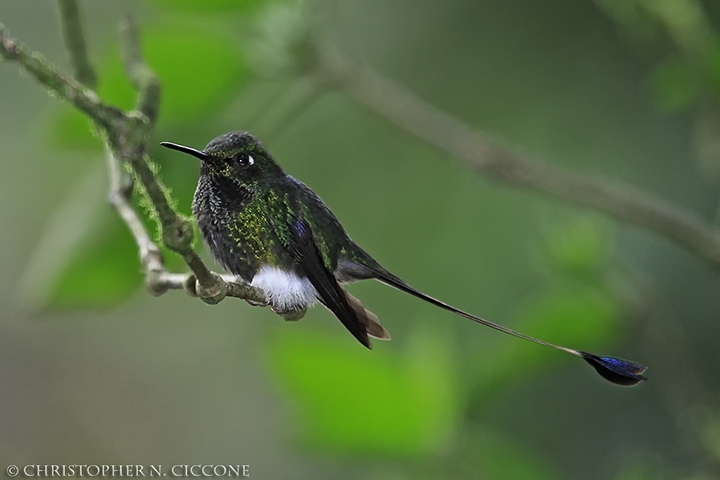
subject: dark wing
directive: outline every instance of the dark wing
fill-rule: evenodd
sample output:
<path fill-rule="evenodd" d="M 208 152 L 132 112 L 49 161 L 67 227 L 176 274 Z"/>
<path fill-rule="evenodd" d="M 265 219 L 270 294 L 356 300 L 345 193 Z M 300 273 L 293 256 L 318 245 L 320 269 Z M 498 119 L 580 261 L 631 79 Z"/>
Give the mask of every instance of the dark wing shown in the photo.
<path fill-rule="evenodd" d="M 298 264 L 316 290 L 323 304 L 337 317 L 356 339 L 368 348 L 372 348 L 364 323 L 358 317 L 357 311 L 350 304 L 345 292 L 334 276 L 325 265 L 316 245 L 309 224 L 302 219 L 296 219 L 290 228 L 286 250 Z"/>

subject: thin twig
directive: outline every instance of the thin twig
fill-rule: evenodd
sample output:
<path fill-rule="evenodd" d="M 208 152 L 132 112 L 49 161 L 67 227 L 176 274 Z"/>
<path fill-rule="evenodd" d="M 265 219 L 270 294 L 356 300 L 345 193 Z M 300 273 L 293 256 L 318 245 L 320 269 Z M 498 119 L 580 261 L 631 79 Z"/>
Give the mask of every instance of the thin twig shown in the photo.
<path fill-rule="evenodd" d="M 161 97 L 161 87 L 160 80 L 152 69 L 146 64 L 142 52 L 138 28 L 132 16 L 128 14 L 123 19 L 120 26 L 121 49 L 126 72 L 131 81 L 139 93 L 136 109 L 148 117 L 151 124 L 155 123 L 158 115 Z"/>
<path fill-rule="evenodd" d="M 263 292 L 246 283 L 238 281 L 237 277 L 225 274 L 220 276 L 227 286 L 227 292 L 225 296 L 243 299 L 257 305 L 266 305 L 266 298 Z M 183 289 L 192 296 L 197 296 L 196 290 L 197 286 L 194 275 L 188 274 L 180 274 L 165 272 L 156 276 L 156 283 L 166 290 L 171 289 Z"/>
<path fill-rule="evenodd" d="M 167 288 L 164 282 L 158 282 L 158 277 L 167 273 L 164 264 L 162 253 L 151 237 L 140 217 L 131 204 L 132 184 L 124 174 L 122 166 L 110 150 L 106 148 L 106 155 L 109 177 L 110 191 L 109 200 L 130 230 L 138 246 L 140 260 L 146 279 L 146 287 L 150 293 L 157 296 L 166 292 Z"/>
<path fill-rule="evenodd" d="M 534 189 L 573 203 L 593 208 L 667 237 L 715 266 L 720 266 L 720 231 L 690 211 L 670 204 L 662 198 L 638 190 L 629 186 L 562 170 L 515 151 L 483 133 L 475 130 L 458 119 L 433 107 L 395 83 L 368 68 L 353 63 L 337 52 L 329 50 L 320 54 L 322 73 L 371 110 L 383 116 L 401 128 L 446 152 L 477 173 L 517 186 Z"/>
<path fill-rule="evenodd" d="M 95 88 L 97 83 L 97 77 L 89 59 L 85 39 L 79 8 L 76 0 L 58 0 L 58 4 L 60 12 L 62 32 L 66 48 L 70 58 L 70 63 L 74 71 L 74 77 L 82 84 L 90 88 Z"/>
<path fill-rule="evenodd" d="M 320 83 L 317 77 L 305 77 L 299 81 L 295 82 L 279 100 L 275 98 L 273 104 L 265 109 L 262 118 L 263 122 L 259 123 L 258 127 L 263 133 L 262 137 L 266 142 L 284 130 L 294 122 L 325 94 L 328 90 L 326 85 Z"/>
<path fill-rule="evenodd" d="M 7 60 L 16 61 L 22 69 L 52 93 L 57 94 L 60 98 L 69 102 L 93 120 L 101 127 L 106 128 L 118 117 L 122 115 L 121 110 L 103 103 L 96 93 L 73 79 L 62 74 L 57 67 L 48 62 L 41 54 L 29 51 L 15 39 L 11 37 L 4 25 L 0 24 L 0 55 Z"/>

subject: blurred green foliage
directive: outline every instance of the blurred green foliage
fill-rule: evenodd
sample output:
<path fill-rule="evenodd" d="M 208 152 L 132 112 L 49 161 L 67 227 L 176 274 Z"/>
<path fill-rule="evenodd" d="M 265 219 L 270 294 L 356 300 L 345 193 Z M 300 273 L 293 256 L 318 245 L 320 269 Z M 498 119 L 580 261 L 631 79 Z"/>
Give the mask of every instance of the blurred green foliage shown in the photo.
<path fill-rule="evenodd" d="M 513 319 L 514 328 L 537 338 L 548 339 L 559 345 L 583 345 L 583 349 L 590 351 L 607 351 L 609 342 L 616 334 L 622 310 L 622 306 L 614 295 L 591 288 L 574 286 L 570 287 L 550 289 L 524 301 L 522 306 Z M 483 392 L 487 393 L 504 386 L 505 382 L 529 375 L 536 374 L 554 364 L 568 359 L 560 357 L 544 348 L 528 348 L 521 343 L 502 338 L 492 352 L 483 352 L 478 385 Z"/>
<path fill-rule="evenodd" d="M 154 2 L 171 12 L 175 12 L 190 13 L 195 15 L 222 14 L 234 14 L 238 15 L 247 13 L 262 7 L 266 2 L 266 0 L 206 0 L 202 2 L 198 2 L 194 0 L 154 0 Z"/>
<path fill-rule="evenodd" d="M 649 76 L 655 102 L 660 108 L 672 111 L 692 111 L 696 117 L 695 135 L 698 164 L 705 172 L 716 177 L 720 171 L 720 153 L 715 146 L 719 141 L 714 115 L 720 107 L 720 35 L 712 16 L 714 3 L 696 0 L 595 0 L 617 22 L 624 32 L 635 39 L 636 44 L 655 65 Z"/>
<path fill-rule="evenodd" d="M 149 63 L 159 76 L 163 86 L 163 105 L 158 122 L 158 133 L 171 136 L 174 128 L 201 117 L 212 116 L 230 98 L 242 89 L 249 76 L 248 68 L 242 52 L 228 37 L 212 30 L 194 27 L 184 22 L 154 27 L 143 33 L 143 51 Z M 83 241 L 87 248 L 75 249 L 72 253 L 74 260 L 64 264 L 65 271 L 56 276 L 56 290 L 47 297 L 48 304 L 66 307 L 97 306 L 114 304 L 127 298 L 142 282 L 137 261 L 137 248 L 122 221 L 111 212 L 107 212 L 108 218 L 96 223 Z M 50 144 L 56 148 L 76 150 L 88 149 L 101 150 L 101 142 L 92 136 L 90 123 L 83 115 L 68 106 L 63 106 L 50 132 Z M 123 109 L 133 109 L 136 93 L 124 72 L 117 44 L 111 44 L 99 69 L 100 85 L 97 92 L 107 101 Z M 183 178 L 188 179 L 191 168 L 170 168 L 182 172 Z M 177 7 L 190 7 L 193 2 L 178 2 Z M 218 3 L 217 8 L 228 9 L 231 5 Z M 187 181 L 183 190 L 188 191 L 192 183 Z"/>
<path fill-rule="evenodd" d="M 57 280 L 55 286 L 44 307 L 73 308 L 106 308 L 124 300 L 142 284 L 143 280 L 137 248 L 125 225 L 122 220 L 105 215 L 102 219 L 94 224 L 92 229 L 84 240 L 81 248 L 73 252 L 73 257 Z"/>
<path fill-rule="evenodd" d="M 707 165 L 720 165 L 719 133 L 720 56 L 717 21 L 699 0 L 597 0 L 595 5 L 520 3 L 508 6 L 457 2 L 449 7 L 428 2 L 373 3 L 369 6 L 295 2 L 154 0 L 142 25 L 143 51 L 165 87 L 157 138 L 199 146 L 220 132 L 284 123 L 267 117 L 288 115 L 307 98 L 302 120 L 271 132 L 271 147 L 302 180 L 308 177 L 339 206 L 336 211 L 360 243 L 370 245 L 407 279 L 488 312 L 487 317 L 536 337 L 585 350 L 641 353 L 655 361 L 663 358 L 651 339 L 635 350 L 622 344 L 642 323 L 630 302 L 628 269 L 617 267 L 654 252 L 651 262 L 666 256 L 662 246 L 645 247 L 646 237 L 617 230 L 605 219 L 483 183 L 414 140 L 408 140 L 311 76 L 310 36 L 321 22 L 310 12 L 325 11 L 334 29 L 362 39 L 358 55 L 370 57 L 441 108 L 460 111 L 472 125 L 497 131 L 527 141 L 530 149 L 561 158 L 578 143 L 601 168 L 609 152 L 635 143 L 605 134 L 637 109 L 649 116 L 644 105 L 622 105 L 614 115 L 603 110 L 618 93 L 544 86 L 563 51 L 572 62 L 558 80 L 576 86 L 601 72 L 603 86 L 618 81 L 622 91 L 639 76 L 645 96 L 666 115 L 692 115 L 697 119 L 698 149 Z M 379 304 L 395 338 L 368 351 L 305 320 L 298 325 L 282 325 L 267 335 L 252 331 L 206 338 L 200 333 L 221 327 L 203 324 L 181 339 L 155 373 L 177 372 L 180 387 L 160 389 L 159 418 L 169 403 L 182 405 L 169 416 L 206 418 L 210 398 L 222 397 L 183 383 L 187 377 L 212 382 L 200 372 L 237 371 L 240 351 L 265 363 L 248 367 L 256 375 L 266 367 L 272 381 L 259 381 L 246 371 L 235 379 L 242 391 L 276 387 L 284 406 L 264 402 L 218 407 L 238 420 L 231 430 L 251 446 L 266 424 L 251 431 L 252 417 L 284 419 L 273 441 L 301 453 L 301 465 L 330 462 L 342 472 L 341 478 L 444 478 L 531 479 L 590 478 L 702 478 L 720 462 L 717 422 L 711 410 L 699 433 L 686 428 L 701 446 L 657 462 L 644 450 L 682 451 L 669 432 L 678 422 L 667 412 L 687 401 L 671 367 L 639 393 L 583 382 L 590 366 L 567 362 L 565 356 L 453 319 L 416 302 L 359 284 L 356 289 Z M 124 320 L 150 308 L 147 302 L 128 314 L 126 301 L 142 284 L 136 246 L 120 220 L 109 208 L 95 215 L 74 214 L 85 234 L 64 250 L 63 259 L 25 286 L 49 317 L 73 309 L 117 309 Z M 175 318 L 228 317 L 233 323 L 259 324 L 268 314 L 230 300 L 212 311 L 193 309 L 185 297 L 169 293 L 146 323 L 169 317 L 173 323 L 148 334 L 148 352 L 161 341 L 172 345 Z M 85 118 L 65 107 L 52 111 L 44 162 L 53 151 L 103 153 Z M 97 48 L 100 96 L 121 107 L 132 108 L 135 94 L 124 73 L 115 41 Z M 188 212 L 198 166 L 150 151 L 183 211 Z M 687 202 L 695 201 L 697 178 L 644 144 L 648 163 L 634 167 L 642 179 L 666 168 Z M 117 344 L 122 379 L 147 374 L 146 364 L 131 368 L 142 327 L 132 324 L 127 339 Z M 234 441 L 217 441 L 214 430 L 188 427 L 187 452 L 218 459 L 202 447 L 221 444 L 236 453 Z M 570 15 L 606 42 L 586 72 L 583 68 L 585 31 L 575 32 Z M 642 54 L 624 52 L 621 61 L 609 29 L 624 31 Z M 150 395 L 152 380 L 127 394 L 133 402 Z M 527 43 L 500 28 L 504 24 L 517 27 Z M 677 302 L 692 317 L 694 296 Z M 706 194 L 698 209 L 712 210 L 714 195 Z M 709 306 L 695 317 L 717 319 L 717 311 Z M 504 89 L 504 101 L 493 107 L 494 92 Z M 656 134 L 647 143 L 661 145 L 668 135 Z M 560 133 L 545 139 L 540 123 Z M 607 169 L 624 173 L 623 157 Z M 184 266 L 168 253 L 168 265 L 179 270 Z M 153 446 L 172 436 L 161 429 Z M 135 423 L 125 433 L 135 446 Z M 643 428 L 661 438 L 651 445 Z M 111 355 L 98 346 L 91 358 Z M 326 464 L 304 477 L 319 478 Z M 503 12 L 486 19 L 483 8 Z M 224 341 L 229 344 L 217 357 L 214 349 Z M 332 321 L 318 309 L 309 315 Z M 556 91 L 547 101 L 543 87 Z M 92 189 L 86 198 L 100 202 Z M 582 122 L 571 116 L 581 109 Z M 444 32 L 428 38 L 427 31 Z"/>
<path fill-rule="evenodd" d="M 693 107 L 698 100 L 701 93 L 699 81 L 685 65 L 679 62 L 673 61 L 667 61 L 659 65 L 653 74 L 652 81 L 655 96 L 659 106 L 670 111 L 683 110 Z"/>
<path fill-rule="evenodd" d="M 548 220 L 545 225 L 543 241 L 539 245 L 542 250 L 540 254 L 544 264 L 551 270 L 577 278 L 589 281 L 600 280 L 613 256 L 614 252 L 614 244 L 613 231 L 608 222 L 588 214 L 581 216 Z"/>
<path fill-rule="evenodd" d="M 241 89 L 248 76 L 247 66 L 241 50 L 235 46 L 231 39 L 212 30 L 194 27 L 184 22 L 162 26 L 156 26 L 143 33 L 143 51 L 147 60 L 161 80 L 163 87 L 163 106 L 158 122 L 158 132 L 168 132 L 173 127 L 213 113 Z M 136 93 L 125 74 L 117 44 L 112 44 L 98 70 L 100 82 L 98 92 L 101 97 L 110 103 L 124 109 L 133 109 Z M 73 109 L 66 107 L 60 114 L 51 132 L 50 144 L 62 148 L 97 148 L 101 145 L 88 134 L 89 126 L 86 118 Z"/>
<path fill-rule="evenodd" d="M 288 328 L 271 341 L 269 354 L 285 389 L 296 398 L 302 426 L 303 442 L 323 450 L 362 457 L 373 456 L 381 457 L 416 456 L 431 454 L 447 448 L 455 430 L 459 415 L 458 380 L 446 338 L 427 331 L 417 330 L 402 353 L 378 349 L 373 352 L 357 349 L 349 349 L 337 343 L 336 338 L 311 331 L 297 332 Z"/>

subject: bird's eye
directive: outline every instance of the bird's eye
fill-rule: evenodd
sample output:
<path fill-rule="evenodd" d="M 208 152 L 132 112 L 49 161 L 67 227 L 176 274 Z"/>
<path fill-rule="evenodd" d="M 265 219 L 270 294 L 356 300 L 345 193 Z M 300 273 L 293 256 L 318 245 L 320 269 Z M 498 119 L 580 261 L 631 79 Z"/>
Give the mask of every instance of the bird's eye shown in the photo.
<path fill-rule="evenodd" d="M 247 167 L 252 166 L 255 162 L 254 158 L 250 155 L 246 153 L 243 153 L 236 156 L 236 160 L 240 167 Z"/>

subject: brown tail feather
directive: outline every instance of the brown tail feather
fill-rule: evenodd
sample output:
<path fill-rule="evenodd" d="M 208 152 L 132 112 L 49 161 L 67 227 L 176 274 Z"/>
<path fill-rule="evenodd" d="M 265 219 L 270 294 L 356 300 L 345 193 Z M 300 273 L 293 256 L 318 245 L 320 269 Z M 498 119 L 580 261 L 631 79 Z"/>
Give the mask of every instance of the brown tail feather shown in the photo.
<path fill-rule="evenodd" d="M 343 288 L 345 291 L 346 297 L 350 306 L 355 312 L 358 318 L 365 327 L 368 335 L 380 340 L 390 340 L 391 337 L 388 331 L 381 325 L 377 316 L 372 312 L 366 309 L 358 299 L 349 293 Z"/>

